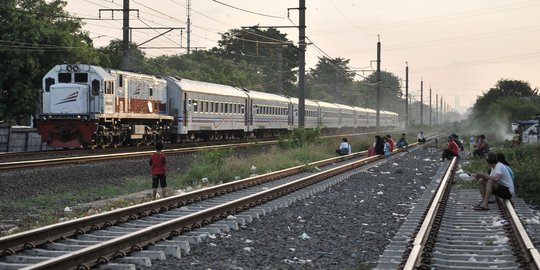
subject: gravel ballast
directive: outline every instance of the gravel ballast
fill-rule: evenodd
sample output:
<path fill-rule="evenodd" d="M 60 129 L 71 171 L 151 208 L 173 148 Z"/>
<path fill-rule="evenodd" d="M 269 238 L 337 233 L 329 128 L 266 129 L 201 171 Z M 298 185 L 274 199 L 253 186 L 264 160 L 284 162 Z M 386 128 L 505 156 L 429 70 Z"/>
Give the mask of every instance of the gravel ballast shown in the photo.
<path fill-rule="evenodd" d="M 243 226 L 240 230 L 213 235 L 200 245 L 192 245 L 190 253 L 180 259 L 168 259 L 164 261 L 153 261 L 151 269 L 360 269 L 373 268 L 389 241 L 399 228 L 414 202 L 425 192 L 432 192 L 426 188 L 440 167 L 440 150 L 433 148 L 422 148 L 415 151 L 396 155 L 366 170 L 361 172 L 330 188 L 313 196 L 271 213 Z"/>
<path fill-rule="evenodd" d="M 289 206 L 272 212 L 243 226 L 240 230 L 215 235 L 201 244 L 191 245 L 191 252 L 180 259 L 169 258 L 165 261 L 152 261 L 152 269 L 358 269 L 374 267 L 380 255 L 403 221 L 413 202 L 421 196 L 440 167 L 440 150 L 428 147 L 396 155 L 384 160 L 330 188 Z M 74 193 L 99 185 L 121 185 L 132 177 L 149 177 L 148 160 L 144 158 L 100 163 L 81 164 L 69 167 L 53 167 L 0 173 L 3 183 L 0 187 L 0 195 L 4 200 L 4 205 L 0 209 L 4 223 L 15 222 L 32 212 L 23 206 L 11 205 L 5 202 L 47 193 L 70 191 Z M 193 156 L 169 156 L 168 160 L 170 175 L 184 172 L 189 166 Z M 95 200 L 100 198 L 81 198 L 81 200 Z"/>

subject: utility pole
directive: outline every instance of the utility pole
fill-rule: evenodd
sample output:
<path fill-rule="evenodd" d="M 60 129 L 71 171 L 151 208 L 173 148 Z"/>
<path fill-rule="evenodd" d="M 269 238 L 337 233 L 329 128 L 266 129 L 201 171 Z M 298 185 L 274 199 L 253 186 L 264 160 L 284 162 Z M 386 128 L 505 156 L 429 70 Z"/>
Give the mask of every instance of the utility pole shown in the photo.
<path fill-rule="evenodd" d="M 441 97 L 441 104 L 440 102 L 441 106 L 441 124 L 444 124 L 443 108 L 442 101 L 442 94 Z"/>
<path fill-rule="evenodd" d="M 121 65 L 124 70 L 130 70 L 129 55 L 129 10 L 129 0 L 124 0 L 123 3 L 123 32 L 122 53 L 122 61 Z"/>
<path fill-rule="evenodd" d="M 424 124 L 423 123 L 423 78 L 421 78 L 421 82 L 420 97 L 420 125 Z"/>
<path fill-rule="evenodd" d="M 299 128 L 305 128 L 305 50 L 306 46 L 305 37 L 305 12 L 306 8 L 305 4 L 305 0 L 299 0 L 299 85 L 298 83 L 299 91 L 299 124 Z"/>
<path fill-rule="evenodd" d="M 123 9 L 99 9 L 99 19 L 101 19 L 101 11 L 111 11 L 111 16 L 114 20 L 114 12 L 119 11 L 123 12 L 123 28 L 122 26 L 123 33 L 122 48 L 122 52 L 121 69 L 126 70 L 130 70 L 129 55 L 129 45 L 130 41 L 129 30 L 130 30 L 129 23 L 129 15 L 130 11 L 137 11 L 137 18 L 139 10 L 131 10 L 129 7 L 129 0 L 123 0 Z"/>
<path fill-rule="evenodd" d="M 431 127 L 432 123 L 432 89 L 430 84 L 429 99 L 429 124 Z"/>
<path fill-rule="evenodd" d="M 409 77 L 409 71 L 408 62 L 406 62 L 406 71 L 405 88 L 405 92 L 406 90 L 405 97 L 405 128 L 409 127 L 408 126 L 409 118 L 408 95 L 409 85 L 408 87 Z"/>
<path fill-rule="evenodd" d="M 191 25 L 191 0 L 187 0 L 186 6 L 187 10 L 187 34 L 187 53 L 189 56 L 190 52 L 190 43 Z"/>
<path fill-rule="evenodd" d="M 439 111 L 438 104 L 438 93 L 436 93 L 436 97 L 435 101 L 436 101 L 435 118 L 435 123 L 436 125 L 439 124 L 438 119 L 438 109 Z"/>
<path fill-rule="evenodd" d="M 377 49 L 377 79 L 376 86 L 377 96 L 376 117 L 376 127 L 378 131 L 380 127 L 380 117 L 381 97 L 381 72 L 380 68 L 381 64 L 381 47 L 380 36 L 378 36 Z"/>

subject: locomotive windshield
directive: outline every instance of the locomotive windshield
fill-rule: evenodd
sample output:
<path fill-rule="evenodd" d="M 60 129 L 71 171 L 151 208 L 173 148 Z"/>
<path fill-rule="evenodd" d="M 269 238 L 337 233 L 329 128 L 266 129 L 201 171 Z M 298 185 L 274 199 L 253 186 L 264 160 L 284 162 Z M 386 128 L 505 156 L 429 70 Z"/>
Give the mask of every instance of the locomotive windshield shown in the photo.
<path fill-rule="evenodd" d="M 58 75 L 58 79 L 59 83 L 71 83 L 71 73 L 59 73 Z"/>

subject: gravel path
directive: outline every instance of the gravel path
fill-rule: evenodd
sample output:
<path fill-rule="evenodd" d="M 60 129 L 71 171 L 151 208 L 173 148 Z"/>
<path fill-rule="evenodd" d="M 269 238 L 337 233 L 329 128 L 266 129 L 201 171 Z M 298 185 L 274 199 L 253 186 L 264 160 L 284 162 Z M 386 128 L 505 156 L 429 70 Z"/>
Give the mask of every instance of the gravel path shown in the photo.
<path fill-rule="evenodd" d="M 217 235 L 199 245 L 192 245 L 190 254 L 178 260 L 153 261 L 151 269 L 319 269 L 369 269 L 375 266 L 379 256 L 402 223 L 405 215 L 410 211 L 411 203 L 420 197 L 439 168 L 440 151 L 432 148 L 425 148 L 409 153 L 393 157 L 366 171 L 362 172 L 331 188 L 307 199 L 293 204 L 286 208 L 277 210 L 243 227 L 239 230 Z M 299 236 L 305 233 L 310 239 L 302 240 Z"/>

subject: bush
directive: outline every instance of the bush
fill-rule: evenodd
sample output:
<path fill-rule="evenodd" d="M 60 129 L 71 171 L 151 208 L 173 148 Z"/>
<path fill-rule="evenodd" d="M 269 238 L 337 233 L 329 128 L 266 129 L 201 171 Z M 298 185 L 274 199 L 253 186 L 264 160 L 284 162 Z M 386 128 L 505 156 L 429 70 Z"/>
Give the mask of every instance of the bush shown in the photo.
<path fill-rule="evenodd" d="M 515 187 L 516 195 L 523 199 L 528 203 L 535 206 L 540 206 L 540 197 L 536 195 L 540 193 L 540 180 L 538 176 L 540 173 L 540 167 L 537 165 L 540 164 L 540 144 L 524 145 L 514 148 L 504 147 L 507 145 L 503 143 L 499 143 L 491 149 L 495 152 L 500 152 L 504 154 L 514 173 L 515 177 L 514 185 Z M 486 171 L 489 169 L 484 159 L 478 159 L 474 159 L 468 164 L 464 166 L 464 170 L 471 172 Z"/>

